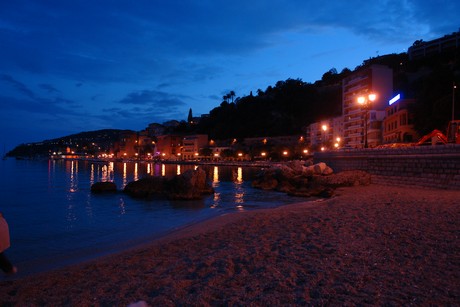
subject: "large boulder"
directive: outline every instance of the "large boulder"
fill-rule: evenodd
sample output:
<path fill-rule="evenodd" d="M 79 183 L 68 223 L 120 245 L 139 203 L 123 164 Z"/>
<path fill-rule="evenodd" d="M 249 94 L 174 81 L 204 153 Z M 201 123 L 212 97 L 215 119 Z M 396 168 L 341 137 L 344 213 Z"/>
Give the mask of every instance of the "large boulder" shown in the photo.
<path fill-rule="evenodd" d="M 112 193 L 117 191 L 117 187 L 115 183 L 111 182 L 97 182 L 92 185 L 91 186 L 91 192 L 94 193 Z"/>
<path fill-rule="evenodd" d="M 168 183 L 168 198 L 178 200 L 184 200 L 199 199 L 205 194 L 209 194 L 213 193 L 213 189 L 207 182 L 207 177 L 206 173 L 203 169 L 199 168 L 195 170 L 189 170 L 180 175 L 178 175 L 171 179 Z"/>
<path fill-rule="evenodd" d="M 334 174 L 333 170 L 324 163 L 320 163 L 313 165 L 307 165 L 297 162 L 278 165 L 262 171 L 252 183 L 252 187 L 268 190 L 274 190 L 287 193 L 290 195 L 309 197 L 315 196 L 322 197 L 331 197 L 334 193 L 334 189 L 342 186 L 365 185 L 370 184 L 370 174 L 362 171 L 350 171 Z"/>
<path fill-rule="evenodd" d="M 147 177 L 130 183 L 125 187 L 124 192 L 134 197 L 142 198 L 163 197 L 176 200 L 187 200 L 198 199 L 206 194 L 210 194 L 214 192 L 213 188 L 209 185 L 206 172 L 203 169 L 199 168 L 196 170 L 189 170 L 170 179 L 162 177 Z"/>
<path fill-rule="evenodd" d="M 147 177 L 128 183 L 125 187 L 123 191 L 127 194 L 134 197 L 141 198 L 150 198 L 156 196 L 166 196 L 167 182 L 166 178 L 162 177 L 157 177 L 151 176 L 153 177 Z"/>

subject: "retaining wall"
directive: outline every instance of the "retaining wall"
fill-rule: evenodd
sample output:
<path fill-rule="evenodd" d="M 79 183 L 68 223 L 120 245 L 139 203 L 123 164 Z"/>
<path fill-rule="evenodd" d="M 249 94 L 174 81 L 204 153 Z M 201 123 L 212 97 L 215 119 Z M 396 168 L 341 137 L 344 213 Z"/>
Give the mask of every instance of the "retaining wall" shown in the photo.
<path fill-rule="evenodd" d="M 460 189 L 460 145 L 448 144 L 450 145 L 418 146 L 398 148 L 392 149 L 388 148 L 382 149 L 361 149 L 320 152 L 314 154 L 314 163 L 324 162 L 336 172 L 348 170 L 363 170 L 369 172 L 372 176 L 372 182 L 393 185 L 401 185 L 418 186 L 447 189 Z"/>

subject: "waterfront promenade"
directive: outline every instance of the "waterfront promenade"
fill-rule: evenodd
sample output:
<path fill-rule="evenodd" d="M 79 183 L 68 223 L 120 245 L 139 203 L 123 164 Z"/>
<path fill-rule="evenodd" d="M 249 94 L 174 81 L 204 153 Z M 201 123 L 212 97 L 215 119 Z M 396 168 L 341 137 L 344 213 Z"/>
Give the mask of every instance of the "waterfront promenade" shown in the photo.
<path fill-rule="evenodd" d="M 351 305 L 369 304 L 374 305 L 456 305 L 460 300 L 460 246 L 459 242 L 460 226 L 460 191 L 370 185 L 338 189 L 335 198 L 314 202 L 308 202 L 271 209 L 225 215 L 175 232 L 166 237 L 139 248 L 90 262 L 19 280 L 0 282 L 0 300 L 3 305 L 79 305 L 86 306 L 125 305 L 142 300 L 151 306 L 196 305 Z"/>

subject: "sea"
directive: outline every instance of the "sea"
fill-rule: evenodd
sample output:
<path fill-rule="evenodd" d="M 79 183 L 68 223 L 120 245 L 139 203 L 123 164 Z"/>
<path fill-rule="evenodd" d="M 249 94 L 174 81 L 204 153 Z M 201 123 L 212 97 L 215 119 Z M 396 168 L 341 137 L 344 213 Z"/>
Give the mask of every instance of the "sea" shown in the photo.
<path fill-rule="evenodd" d="M 262 168 L 256 167 L 179 164 L 168 164 L 148 162 L 111 162 L 68 160 L 18 160 L 9 158 L 0 162 L 0 209 L 9 224 L 11 241 L 11 247 L 4 252 L 20 271 L 16 278 L 60 268 L 133 248 L 152 241 L 178 229 L 221 215 L 282 206 L 293 203 L 306 201 L 305 198 L 289 196 L 283 193 L 252 188 L 251 182 Z M 130 182 L 148 176 L 163 176 L 170 177 L 201 166 L 208 172 L 210 181 L 215 191 L 201 200 L 187 201 L 175 201 L 164 199 L 145 200 L 132 198 L 121 191 Z M 92 194 L 90 188 L 93 183 L 107 181 L 114 182 L 120 192 L 108 194 Z"/>

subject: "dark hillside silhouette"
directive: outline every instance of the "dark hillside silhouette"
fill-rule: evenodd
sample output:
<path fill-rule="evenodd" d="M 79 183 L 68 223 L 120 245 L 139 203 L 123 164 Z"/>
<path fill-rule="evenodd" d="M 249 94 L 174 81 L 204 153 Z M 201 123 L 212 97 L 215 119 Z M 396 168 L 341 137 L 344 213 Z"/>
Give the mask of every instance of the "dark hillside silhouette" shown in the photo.
<path fill-rule="evenodd" d="M 258 90 L 257 96 L 251 95 L 237 98 L 235 103 L 222 102 L 220 106 L 211 110 L 210 116 L 201 122 L 197 128 L 200 132 L 207 133 L 214 139 L 222 139 L 267 136 L 274 136 L 300 134 L 304 126 L 312 122 L 328 117 L 341 116 L 341 86 L 336 84 L 328 86 L 319 86 L 315 84 L 306 83 L 299 79 L 288 79 L 284 81 L 278 81 L 274 87 L 270 86 L 264 91 Z"/>

